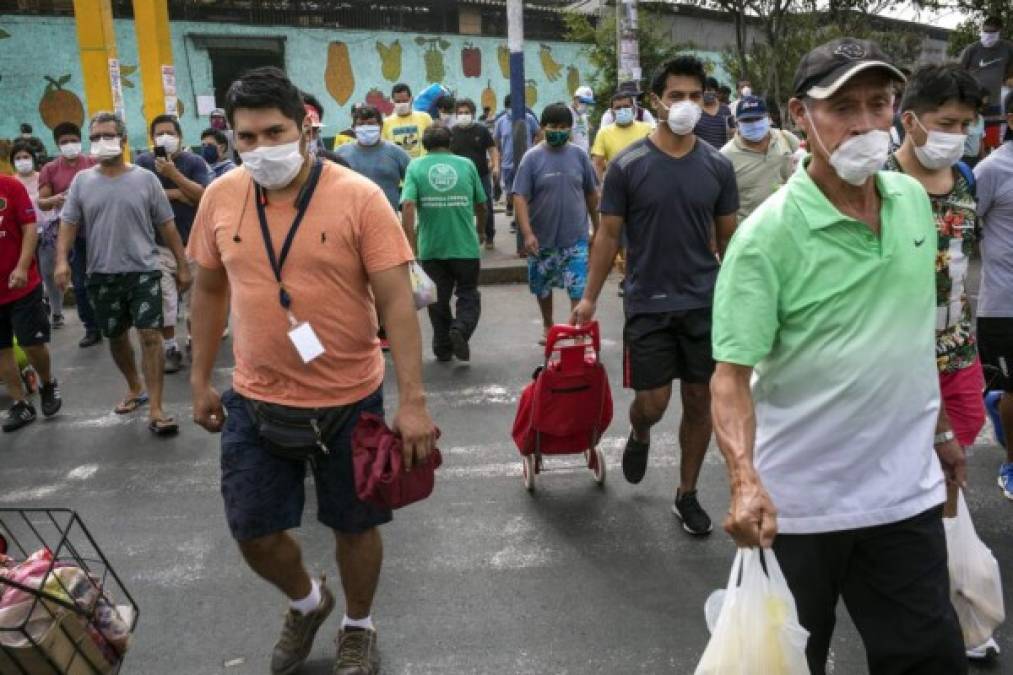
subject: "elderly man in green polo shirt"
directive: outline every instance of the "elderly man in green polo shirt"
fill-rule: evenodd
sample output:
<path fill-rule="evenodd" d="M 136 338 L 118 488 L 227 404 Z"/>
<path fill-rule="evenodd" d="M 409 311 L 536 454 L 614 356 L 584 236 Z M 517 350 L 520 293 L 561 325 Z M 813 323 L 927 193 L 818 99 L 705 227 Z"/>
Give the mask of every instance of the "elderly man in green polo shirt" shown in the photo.
<path fill-rule="evenodd" d="M 816 48 L 801 60 L 789 112 L 810 140 L 811 159 L 741 224 L 724 257 L 715 292 L 712 340 L 717 367 L 712 383 L 714 427 L 731 476 L 732 501 L 725 527 L 740 546 L 773 546 L 797 602 L 802 625 L 810 632 L 806 653 L 812 674 L 824 674 L 839 598 L 843 599 L 865 645 L 870 674 L 952 675 L 967 672 L 960 630 L 950 601 L 942 510 L 947 482 L 964 483 L 964 454 L 941 411 L 934 342 L 936 310 L 935 265 L 937 234 L 930 203 L 922 185 L 906 175 L 880 171 L 888 154 L 895 82 L 904 79 L 875 43 L 843 37 Z"/>

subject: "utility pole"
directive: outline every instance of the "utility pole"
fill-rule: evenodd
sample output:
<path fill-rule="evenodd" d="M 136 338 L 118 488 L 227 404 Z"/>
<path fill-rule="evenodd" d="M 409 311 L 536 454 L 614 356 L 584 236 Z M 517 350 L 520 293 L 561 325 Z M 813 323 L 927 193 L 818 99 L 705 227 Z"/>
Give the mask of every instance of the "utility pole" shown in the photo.
<path fill-rule="evenodd" d="M 527 131 L 524 67 L 523 0 L 507 0 L 508 46 L 509 50 L 511 113 L 512 129 L 513 161 L 515 170 L 527 149 Z"/>
<path fill-rule="evenodd" d="M 639 85 L 642 75 L 639 58 L 639 47 L 637 35 L 638 20 L 637 15 L 637 0 L 616 0 L 617 59 L 617 85 L 627 81 L 636 81 Z"/>

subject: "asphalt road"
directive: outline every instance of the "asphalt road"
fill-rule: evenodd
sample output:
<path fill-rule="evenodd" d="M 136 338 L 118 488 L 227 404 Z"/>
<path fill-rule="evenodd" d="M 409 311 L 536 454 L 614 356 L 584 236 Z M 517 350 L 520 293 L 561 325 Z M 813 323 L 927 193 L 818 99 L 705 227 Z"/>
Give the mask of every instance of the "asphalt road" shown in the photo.
<path fill-rule="evenodd" d="M 429 673 L 691 673 L 709 638 L 702 609 L 707 596 L 726 581 L 735 546 L 722 531 L 700 540 L 685 535 L 669 511 L 677 468 L 678 398 L 656 432 L 648 475 L 638 487 L 625 484 L 617 465 L 628 426 L 624 412 L 630 398 L 619 382 L 621 311 L 613 283 L 603 293 L 604 359 L 611 375 L 617 415 L 605 441 L 610 476 L 602 490 L 576 457 L 550 459 L 533 495 L 523 489 L 518 455 L 509 436 L 518 396 L 539 360 L 537 308 L 523 285 L 483 288 L 484 317 L 474 340 L 472 364 L 438 364 L 427 354 L 424 368 L 431 410 L 443 433 L 444 463 L 433 498 L 400 512 L 385 529 L 386 561 L 375 608 L 385 672 L 417 675 Z M 78 510 L 141 607 L 140 623 L 123 672 L 150 675 L 264 674 L 285 606 L 283 599 L 244 566 L 226 528 L 219 489 L 218 439 L 191 425 L 186 372 L 167 377 L 168 409 L 183 422 L 181 435 L 168 441 L 151 438 L 142 415 L 121 418 L 110 411 L 125 389 L 105 348 L 79 349 L 80 328 L 75 319 L 55 336 L 54 357 L 66 400 L 62 415 L 0 438 L 0 507 L 68 507 Z M 971 452 L 969 499 L 978 531 L 1006 571 L 1013 570 L 1013 503 L 1005 502 L 994 482 L 1001 453 L 986 433 Z M 337 581 L 331 534 L 315 522 L 311 489 L 301 538 L 308 567 Z M 842 608 L 832 656 L 832 673 L 849 675 L 867 672 L 858 636 Z M 718 451 L 713 447 L 703 471 L 700 499 L 717 521 L 727 508 L 728 485 Z M 305 673 L 329 674 L 340 613 L 336 612 L 321 632 Z M 1006 653 L 1000 663 L 973 672 L 1013 672 L 1013 641 L 1009 627 L 996 635 Z M 229 381 L 230 349 L 225 348 L 215 378 L 223 386 Z M 388 377 L 388 401 L 396 401 L 394 382 Z M 1013 595 L 1006 586 L 1006 605 L 1013 608 Z"/>

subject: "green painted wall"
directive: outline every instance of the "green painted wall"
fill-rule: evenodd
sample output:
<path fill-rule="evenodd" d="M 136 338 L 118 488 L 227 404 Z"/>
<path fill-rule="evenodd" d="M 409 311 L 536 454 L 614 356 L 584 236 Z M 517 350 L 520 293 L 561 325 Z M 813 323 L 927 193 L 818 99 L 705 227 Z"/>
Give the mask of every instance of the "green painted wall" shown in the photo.
<path fill-rule="evenodd" d="M 499 106 L 508 90 L 506 40 L 480 37 L 419 35 L 406 33 L 317 29 L 276 26 L 249 26 L 218 23 L 172 22 L 172 36 L 178 96 L 183 105 L 182 123 L 186 142 L 195 143 L 207 120 L 197 118 L 196 95 L 213 95 L 210 60 L 206 50 L 196 47 L 191 35 L 285 37 L 285 69 L 298 86 L 315 94 L 325 106 L 325 135 L 332 135 L 348 126 L 350 105 L 368 99 L 389 98 L 391 84 L 405 80 L 416 92 L 437 79 L 481 106 L 482 95 L 488 88 Z M 38 136 L 52 149 L 51 134 L 43 118 L 53 124 L 74 113 L 83 92 L 74 20 L 60 17 L 0 16 L 0 63 L 0 139 L 16 137 L 20 122 L 32 123 Z M 580 44 L 534 42 L 526 44 L 526 74 L 536 110 L 551 102 L 569 99 L 571 90 L 590 72 Z M 124 75 L 124 97 L 131 146 L 147 145 L 142 104 L 134 28 L 130 20 L 115 21 L 118 52 Z"/>

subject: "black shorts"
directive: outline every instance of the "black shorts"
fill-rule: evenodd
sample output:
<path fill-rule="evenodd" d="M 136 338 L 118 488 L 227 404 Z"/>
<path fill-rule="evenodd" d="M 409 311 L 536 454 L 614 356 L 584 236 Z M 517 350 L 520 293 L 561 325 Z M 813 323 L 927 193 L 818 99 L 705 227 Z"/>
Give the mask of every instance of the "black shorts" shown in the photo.
<path fill-rule="evenodd" d="M 221 487 L 228 524 L 234 538 L 239 541 L 254 539 L 298 527 L 301 523 L 305 498 L 306 462 L 283 459 L 269 452 L 263 445 L 244 398 L 230 389 L 222 395 L 222 403 L 228 414 L 221 438 Z M 383 415 L 382 388 L 357 403 L 357 410 L 328 443 L 330 454 L 318 455 L 312 466 L 317 497 L 317 520 L 339 533 L 358 534 L 391 520 L 392 512 L 359 500 L 355 490 L 351 437 L 362 411 Z"/>
<path fill-rule="evenodd" d="M 977 335 L 979 354 L 985 373 L 986 388 L 990 390 L 1000 390 L 1013 393 L 1013 318 L 1001 317 L 978 317 L 977 322 Z"/>
<path fill-rule="evenodd" d="M 163 325 L 163 304 L 161 286 L 162 271 L 156 270 L 149 272 L 140 272 L 107 274 L 95 273 L 88 276 L 87 285 L 89 299 L 94 307 L 99 327 L 104 336 L 108 338 L 117 338 L 133 327 L 139 329 L 161 329 Z M 170 277 L 167 282 L 174 282 Z"/>
<path fill-rule="evenodd" d="M 624 329 L 624 386 L 640 392 L 668 386 L 675 379 L 688 383 L 708 383 L 716 366 L 712 357 L 711 334 L 711 307 L 681 311 L 633 315 L 627 318 Z"/>
<path fill-rule="evenodd" d="M 18 299 L 5 304 L 0 304 L 0 349 L 11 349 L 15 336 L 20 346 L 27 347 L 45 344 L 50 341 L 50 325 L 41 282 L 33 291 Z"/>

